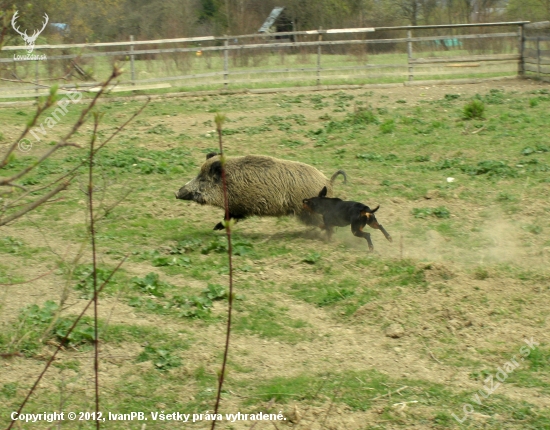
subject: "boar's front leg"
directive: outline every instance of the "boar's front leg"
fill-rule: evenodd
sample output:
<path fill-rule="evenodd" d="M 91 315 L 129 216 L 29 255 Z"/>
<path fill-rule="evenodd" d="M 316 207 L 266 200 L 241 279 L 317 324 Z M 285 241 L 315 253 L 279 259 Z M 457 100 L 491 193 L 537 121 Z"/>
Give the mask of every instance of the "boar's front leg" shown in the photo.
<path fill-rule="evenodd" d="M 246 218 L 245 216 L 239 215 L 235 215 L 230 213 L 229 216 L 230 219 L 234 219 L 236 223 L 237 222 Z M 221 230 L 225 229 L 224 223 L 220 222 L 217 224 L 216 224 L 213 230 Z"/>

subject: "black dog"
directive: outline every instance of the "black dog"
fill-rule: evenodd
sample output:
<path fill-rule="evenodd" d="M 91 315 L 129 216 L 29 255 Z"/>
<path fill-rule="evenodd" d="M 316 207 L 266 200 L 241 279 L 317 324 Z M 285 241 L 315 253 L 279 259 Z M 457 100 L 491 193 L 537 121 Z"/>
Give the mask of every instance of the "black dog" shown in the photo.
<path fill-rule="evenodd" d="M 326 198 L 327 190 L 325 186 L 319 194 L 319 196 L 303 200 L 304 209 L 323 215 L 324 225 L 319 227 L 326 229 L 328 238 L 330 240 L 334 226 L 344 227 L 351 224 L 351 229 L 353 234 L 358 237 L 362 237 L 366 239 L 370 250 L 373 251 L 373 245 L 370 237 L 370 233 L 363 232 L 363 228 L 367 225 L 374 229 L 380 229 L 388 241 L 393 241 L 390 235 L 377 221 L 374 214 L 379 208 L 379 206 L 372 210 L 367 206 L 358 202 L 348 201 L 344 201 L 338 198 Z"/>

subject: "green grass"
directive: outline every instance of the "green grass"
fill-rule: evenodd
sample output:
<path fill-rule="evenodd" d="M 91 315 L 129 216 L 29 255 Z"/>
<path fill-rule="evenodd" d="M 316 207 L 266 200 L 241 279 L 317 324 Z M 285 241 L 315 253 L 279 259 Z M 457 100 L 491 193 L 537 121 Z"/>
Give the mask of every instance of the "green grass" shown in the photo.
<path fill-rule="evenodd" d="M 458 369 L 479 378 L 514 355 L 506 343 L 521 341 L 519 333 L 548 331 L 547 299 L 549 275 L 546 268 L 549 224 L 548 183 L 550 144 L 541 131 L 549 128 L 550 95 L 540 89 L 517 93 L 499 89 L 475 94 L 456 88 L 432 97 L 365 90 L 255 95 L 236 94 L 153 101 L 142 116 L 99 154 L 95 180 L 98 213 L 106 216 L 96 223 L 99 260 L 98 278 L 101 283 L 125 255 L 128 259 L 100 296 L 100 335 L 102 350 L 111 354 L 101 366 L 105 390 L 101 408 L 123 413 L 135 410 L 177 410 L 185 413 L 212 410 L 226 324 L 228 270 L 226 234 L 211 230 L 224 217 L 221 209 L 175 200 L 174 192 L 196 175 L 207 153 L 218 149 L 213 114 L 226 113 L 224 143 L 228 156 L 256 153 L 309 163 L 328 176 L 343 168 L 350 178 L 345 186 L 338 177 L 334 185 L 335 196 L 381 207 L 375 215 L 393 237 L 391 245 L 379 231 L 370 230 L 376 252 L 369 253 L 366 241 L 352 236 L 349 227 L 339 228 L 330 243 L 324 233 L 299 225 L 291 217 L 243 220 L 232 229 L 235 297 L 229 367 L 221 403 L 243 411 L 264 411 L 272 398 L 275 411 L 323 407 L 348 408 L 358 423 L 377 416 L 373 426 L 460 428 L 452 414 L 463 416 L 463 403 L 471 403 L 475 391 L 452 382 L 438 384 L 390 370 L 388 363 L 399 361 L 435 364 L 425 345 L 442 364 L 433 367 L 432 381 Z M 4 416 L 19 405 L 30 387 L 22 372 L 37 372 L 81 307 L 93 295 L 88 247 L 75 266 L 63 254 L 87 242 L 88 230 L 84 222 L 86 168 L 80 168 L 76 184 L 59 199 L 2 231 L 0 239 L 0 283 L 23 282 L 55 269 L 30 288 L 27 284 L 6 286 L 0 295 L 2 322 L 0 353 L 24 355 L 4 358 L 11 368 L 0 385 L 0 413 Z M 476 411 L 487 416 L 485 428 L 547 428 L 550 419 L 535 399 L 548 393 L 548 346 L 542 346 Z M 27 412 L 56 409 L 61 392 L 67 399 L 66 410 L 93 410 L 93 403 L 83 391 L 67 391 L 66 384 L 78 385 L 90 375 L 89 361 L 91 320 L 88 314 L 47 377 L 49 386 L 32 397 Z M 70 146 L 30 175 L 25 186 L 39 187 L 78 164 L 86 154 Z M 136 100 L 103 102 L 102 139 L 140 105 Z M 33 108 L 0 108 L 0 123 L 11 126 L 1 131 L 9 143 L 30 117 Z M 34 161 L 49 144 L 39 141 L 32 152 L 17 155 L 1 173 L 10 174 Z M 464 120 L 464 105 L 472 100 L 485 104 L 484 118 Z M 80 111 L 74 109 L 52 131 L 51 139 L 66 132 Z M 385 329 L 395 322 L 404 327 L 405 338 L 386 338 Z M 372 351 L 369 369 L 357 368 L 357 358 Z M 47 301 L 58 303 L 64 291 L 70 296 L 61 312 Z M 401 415 L 393 403 L 414 400 Z M 84 128 L 74 140 L 84 145 L 90 132 Z M 506 386 L 521 388 L 521 399 L 509 395 Z M 481 428 L 472 417 L 465 422 L 466 428 Z M 390 397 L 381 397 L 406 385 L 410 387 Z M 152 428 L 169 428 L 166 423 L 150 423 Z M 112 428 L 126 428 L 129 423 L 115 423 Z M 129 192 L 117 207 L 107 208 Z"/>

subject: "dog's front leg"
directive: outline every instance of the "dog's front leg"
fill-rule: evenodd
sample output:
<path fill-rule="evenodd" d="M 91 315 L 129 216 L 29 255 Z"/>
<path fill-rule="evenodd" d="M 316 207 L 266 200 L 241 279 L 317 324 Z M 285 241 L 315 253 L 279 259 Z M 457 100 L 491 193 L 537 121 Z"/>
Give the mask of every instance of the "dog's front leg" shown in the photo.
<path fill-rule="evenodd" d="M 393 242 L 393 240 L 390 234 L 384 229 L 382 225 L 378 224 L 378 227 L 384 235 L 386 239 L 390 242 Z"/>
<path fill-rule="evenodd" d="M 352 233 L 357 237 L 364 238 L 368 241 L 369 250 L 372 252 L 374 249 L 370 233 L 367 233 L 363 231 L 364 224 L 360 223 L 352 224 Z"/>

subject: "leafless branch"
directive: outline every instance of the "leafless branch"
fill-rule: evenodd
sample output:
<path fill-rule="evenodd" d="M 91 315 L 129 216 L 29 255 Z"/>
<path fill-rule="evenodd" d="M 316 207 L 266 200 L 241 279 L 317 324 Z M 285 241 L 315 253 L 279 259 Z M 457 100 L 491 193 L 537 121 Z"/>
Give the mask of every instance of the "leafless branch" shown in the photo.
<path fill-rule="evenodd" d="M 35 382 L 24 400 L 18 409 L 15 417 L 19 415 L 34 392 L 48 369 L 63 346 L 67 341 L 70 335 L 89 308 L 94 301 L 93 297 L 87 304 L 68 330 L 64 338 L 61 340 L 56 349 L 48 361 L 45 367 Z M 97 290 L 98 295 L 99 294 L 126 260 L 129 255 L 126 255 L 110 274 Z M 17 421 L 13 419 L 6 430 L 10 430 Z"/>
<path fill-rule="evenodd" d="M 219 141 L 220 154 L 222 170 L 222 182 L 224 198 L 225 214 L 225 226 L 228 243 L 229 282 L 228 307 L 228 315 L 226 333 L 226 338 L 222 366 L 218 381 L 218 387 L 214 412 L 214 419 L 212 422 L 211 430 L 215 429 L 217 415 L 221 398 L 221 393 L 225 376 L 226 367 L 229 349 L 231 330 L 233 295 L 233 278 L 232 255 L 231 226 L 227 188 L 227 182 L 225 168 L 225 157 L 223 152 L 222 131 L 222 126 L 225 119 L 225 115 L 217 114 L 215 119 Z"/>
<path fill-rule="evenodd" d="M 70 185 L 70 181 L 66 181 L 40 198 L 36 200 L 20 211 L 10 215 L 4 218 L 0 219 L 0 226 L 5 225 L 14 220 L 19 218 L 29 212 L 36 208 L 48 200 L 55 195 L 64 190 Z"/>

